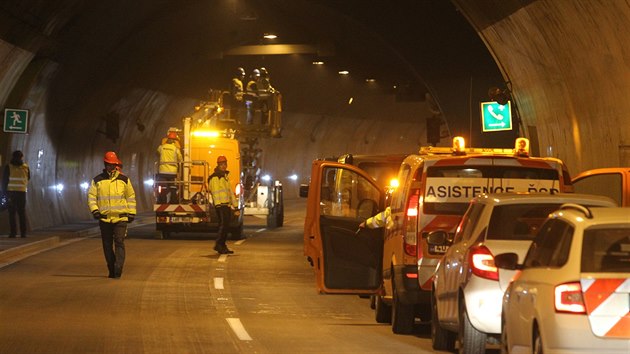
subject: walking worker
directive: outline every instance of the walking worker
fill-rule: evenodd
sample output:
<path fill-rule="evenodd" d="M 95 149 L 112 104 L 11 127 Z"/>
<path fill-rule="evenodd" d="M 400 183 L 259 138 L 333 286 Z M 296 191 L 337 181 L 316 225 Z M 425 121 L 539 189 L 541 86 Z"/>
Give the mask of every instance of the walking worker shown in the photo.
<path fill-rule="evenodd" d="M 232 214 L 232 208 L 238 209 L 238 201 L 232 189 L 228 178 L 229 172 L 227 169 L 227 159 L 224 155 L 217 158 L 217 165 L 212 175 L 208 178 L 210 190 L 219 220 L 218 236 L 215 243 L 214 250 L 221 254 L 233 254 L 234 252 L 228 249 L 226 243 L 228 230 Z M 234 215 L 238 216 L 240 212 L 236 210 Z"/>
<path fill-rule="evenodd" d="M 21 151 L 17 150 L 12 153 L 12 157 L 8 165 L 5 167 L 3 175 L 3 189 L 7 194 L 9 201 L 9 222 L 10 230 L 9 237 L 13 238 L 17 236 L 16 219 L 16 213 L 19 219 L 20 234 L 23 238 L 27 236 L 26 229 L 26 198 L 27 186 L 30 179 L 30 171 L 29 167 L 23 160 L 24 155 Z"/>
<path fill-rule="evenodd" d="M 104 156 L 104 171 L 92 179 L 88 192 L 88 207 L 94 218 L 99 221 L 103 250 L 109 273 L 108 278 L 121 278 L 125 259 L 125 246 L 124 241 L 127 234 L 127 225 L 134 220 L 136 213 L 136 204 L 135 193 L 129 178 L 121 172 L 118 167 L 122 165 L 115 152 L 109 151 Z"/>
<path fill-rule="evenodd" d="M 160 145 L 157 149 L 159 156 L 159 164 L 157 180 L 162 183 L 159 184 L 159 193 L 157 199 L 157 204 L 163 204 L 167 203 L 167 195 L 170 195 L 168 202 L 171 204 L 178 203 L 178 189 L 175 183 L 177 178 L 180 164 L 183 161 L 182 154 L 176 143 L 177 139 L 177 134 L 173 131 L 168 133 L 166 142 Z"/>

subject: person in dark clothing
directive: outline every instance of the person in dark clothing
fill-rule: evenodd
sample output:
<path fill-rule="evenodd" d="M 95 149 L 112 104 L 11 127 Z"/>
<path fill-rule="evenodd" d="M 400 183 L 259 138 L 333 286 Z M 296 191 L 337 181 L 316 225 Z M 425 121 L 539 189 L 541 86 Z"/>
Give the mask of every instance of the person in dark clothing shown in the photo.
<path fill-rule="evenodd" d="M 17 236 L 16 217 L 16 213 L 19 219 L 20 233 L 22 237 L 26 237 L 26 198 L 27 186 L 30 179 L 30 170 L 28 166 L 23 160 L 23 153 L 17 150 L 12 153 L 12 157 L 10 163 L 5 167 L 3 175 L 3 190 L 7 195 L 10 201 L 9 206 L 9 220 L 10 232 L 9 237 L 13 238 Z"/>

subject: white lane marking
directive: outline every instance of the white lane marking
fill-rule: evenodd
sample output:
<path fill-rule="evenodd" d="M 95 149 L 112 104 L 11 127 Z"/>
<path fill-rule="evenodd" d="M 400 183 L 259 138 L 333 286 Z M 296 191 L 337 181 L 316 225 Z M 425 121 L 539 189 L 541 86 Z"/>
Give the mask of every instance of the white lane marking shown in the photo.
<path fill-rule="evenodd" d="M 263 228 L 256 230 L 256 233 L 258 233 L 266 231 L 266 228 Z"/>
<path fill-rule="evenodd" d="M 241 239 L 243 240 L 239 240 L 233 243 L 236 245 L 240 245 L 246 241 L 246 239 Z"/>
<path fill-rule="evenodd" d="M 230 326 L 240 340 L 247 341 L 252 340 L 252 339 L 245 329 L 240 320 L 241 319 L 235 318 L 226 318 L 227 321 Z"/>
<path fill-rule="evenodd" d="M 224 289 L 224 279 L 221 277 L 215 277 L 214 280 L 214 285 L 215 289 Z"/>
<path fill-rule="evenodd" d="M 219 255 L 218 262 L 226 262 L 228 255 L 224 254 L 220 256 Z"/>

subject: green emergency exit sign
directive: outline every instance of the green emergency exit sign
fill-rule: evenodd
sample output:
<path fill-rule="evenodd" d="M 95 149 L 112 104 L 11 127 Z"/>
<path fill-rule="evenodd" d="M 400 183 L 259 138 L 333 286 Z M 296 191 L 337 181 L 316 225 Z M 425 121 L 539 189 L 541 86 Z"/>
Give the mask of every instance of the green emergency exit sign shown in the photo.
<path fill-rule="evenodd" d="M 505 106 L 493 101 L 491 102 L 481 102 L 481 115 L 483 132 L 503 131 L 508 130 L 512 130 L 511 104 L 509 100 Z"/>
<path fill-rule="evenodd" d="M 4 112 L 4 132 L 19 133 L 27 133 L 28 125 L 28 110 L 16 109 L 11 109 L 7 108 Z"/>

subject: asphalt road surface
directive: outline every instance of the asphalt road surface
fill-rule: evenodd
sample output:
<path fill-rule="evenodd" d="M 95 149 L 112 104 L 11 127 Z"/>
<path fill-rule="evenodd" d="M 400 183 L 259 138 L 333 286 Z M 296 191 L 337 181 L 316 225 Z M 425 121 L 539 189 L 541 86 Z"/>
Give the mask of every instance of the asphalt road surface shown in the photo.
<path fill-rule="evenodd" d="M 246 240 L 228 242 L 236 254 L 219 256 L 212 250 L 215 234 L 175 234 L 171 239 L 159 240 L 152 224 L 131 229 L 127 241 L 127 258 L 122 279 L 108 279 L 99 238 L 88 238 L 37 254 L 0 269 L 0 353 L 362 353 L 432 353 L 428 326 L 418 325 L 414 335 L 394 335 L 389 325 L 377 324 L 368 300 L 353 296 L 318 295 L 315 289 L 313 272 L 302 253 L 302 232 L 305 210 L 304 200 L 286 201 L 284 227 L 267 231 L 263 220 L 248 217 L 245 228 Z"/>

